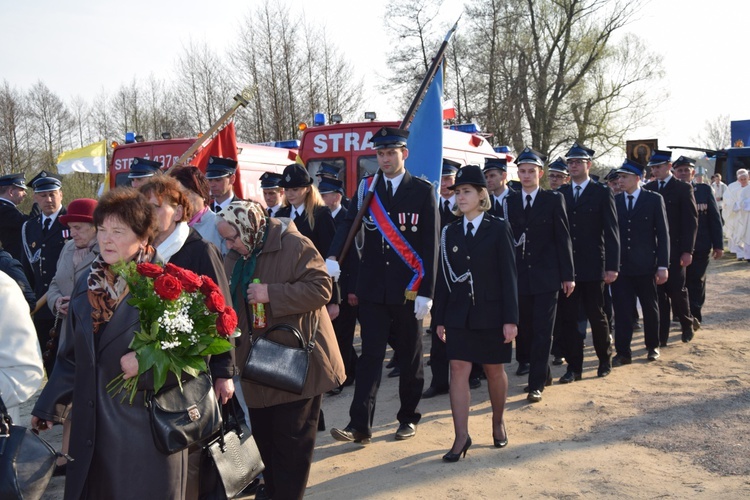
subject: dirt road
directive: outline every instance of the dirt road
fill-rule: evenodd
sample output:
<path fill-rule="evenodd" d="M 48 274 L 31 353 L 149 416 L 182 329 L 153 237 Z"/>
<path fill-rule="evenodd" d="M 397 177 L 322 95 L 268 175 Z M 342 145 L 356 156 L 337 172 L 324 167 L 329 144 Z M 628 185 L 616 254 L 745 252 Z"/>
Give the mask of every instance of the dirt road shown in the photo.
<path fill-rule="evenodd" d="M 634 338 L 634 364 L 615 369 L 609 377 L 597 379 L 595 354 L 588 338 L 583 381 L 548 387 L 540 404 L 528 404 L 522 391 L 526 378 L 515 376 L 515 362 L 507 367 L 510 385 L 506 419 L 510 445 L 502 450 L 492 447 L 489 404 L 485 385 L 472 391 L 470 430 L 474 443 L 465 458 L 455 464 L 442 463 L 441 456 L 451 446 L 453 435 L 448 395 L 421 401 L 423 416 L 414 440 L 394 441 L 398 403 L 396 379 L 383 378 L 378 400 L 373 443 L 367 446 L 335 442 L 327 431 L 320 433 L 306 497 L 313 499 L 396 498 L 421 499 L 454 498 L 710 498 L 715 499 L 750 498 L 750 265 L 728 257 L 711 263 L 703 327 L 690 345 L 680 342 L 679 329 L 673 325 L 674 335 L 658 362 L 648 363 L 641 333 Z M 347 387 L 341 395 L 323 398 L 328 427 L 347 425 L 348 409 L 353 390 Z M 54 479 L 44 499 L 61 499 L 63 479 Z M 564 367 L 552 367 L 555 381 L 564 373 Z M 59 429 L 48 433 L 51 440 L 59 443 Z M 429 338 L 425 336 L 425 352 L 429 352 Z M 426 367 L 427 384 L 431 375 Z"/>

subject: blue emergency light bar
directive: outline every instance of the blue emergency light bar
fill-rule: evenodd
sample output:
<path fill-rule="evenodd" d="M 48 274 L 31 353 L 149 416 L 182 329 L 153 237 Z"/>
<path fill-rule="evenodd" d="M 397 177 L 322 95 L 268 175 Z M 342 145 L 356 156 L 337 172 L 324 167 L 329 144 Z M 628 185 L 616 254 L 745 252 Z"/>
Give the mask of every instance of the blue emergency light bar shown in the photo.
<path fill-rule="evenodd" d="M 325 113 L 316 113 L 314 114 L 313 125 L 316 126 L 321 126 L 326 124 L 326 117 Z"/>
<path fill-rule="evenodd" d="M 498 146 L 493 148 L 495 152 L 500 153 L 504 153 L 506 154 L 511 152 L 511 150 L 509 146 L 505 145 L 503 146 Z"/>
<path fill-rule="evenodd" d="M 136 142 L 135 136 L 135 132 L 126 132 L 125 137 L 125 144 L 131 144 Z"/>
<path fill-rule="evenodd" d="M 280 148 L 293 149 L 299 149 L 300 145 L 300 141 L 298 140 L 287 140 L 283 141 L 277 141 L 274 143 L 274 147 Z"/>
<path fill-rule="evenodd" d="M 473 123 L 468 123 L 464 124 L 451 125 L 450 130 L 455 130 L 467 133 L 474 134 L 478 133 L 480 131 L 477 125 Z"/>

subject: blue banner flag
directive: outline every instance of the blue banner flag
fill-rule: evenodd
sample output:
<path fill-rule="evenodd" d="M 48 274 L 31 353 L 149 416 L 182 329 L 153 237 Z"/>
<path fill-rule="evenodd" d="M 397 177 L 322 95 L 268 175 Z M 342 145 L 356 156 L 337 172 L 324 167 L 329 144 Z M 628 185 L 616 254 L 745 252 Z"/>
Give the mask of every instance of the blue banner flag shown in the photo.
<path fill-rule="evenodd" d="M 405 163 L 407 168 L 412 175 L 428 180 L 438 189 L 442 169 L 443 119 L 442 105 L 443 87 L 443 69 L 441 64 L 437 72 L 415 114 L 409 129 L 408 147 L 409 153 Z"/>

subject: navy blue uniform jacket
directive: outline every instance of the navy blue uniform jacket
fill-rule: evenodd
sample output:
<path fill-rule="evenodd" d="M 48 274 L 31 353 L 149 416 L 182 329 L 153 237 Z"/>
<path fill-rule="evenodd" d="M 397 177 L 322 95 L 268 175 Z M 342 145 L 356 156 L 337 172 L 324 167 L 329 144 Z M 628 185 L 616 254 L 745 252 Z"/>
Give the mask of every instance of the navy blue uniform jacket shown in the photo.
<path fill-rule="evenodd" d="M 525 233 L 525 242 L 516 246 L 516 261 L 518 272 L 519 295 L 529 295 L 554 292 L 560 290 L 563 282 L 574 281 L 574 267 L 572 250 L 564 197 L 559 192 L 540 189 L 532 206 L 528 221 L 524 212 L 525 196 L 522 191 L 511 195 L 507 198 L 507 216 L 514 238 L 518 242 Z"/>
<path fill-rule="evenodd" d="M 434 187 L 428 182 L 412 176 L 407 170 L 392 200 L 388 204 L 384 179 L 379 180 L 376 190 L 390 218 L 414 251 L 421 258 L 424 268 L 424 275 L 416 295 L 432 298 L 434 293 L 438 246 L 438 212 Z M 381 304 L 396 305 L 405 303 L 405 292 L 415 273 L 408 267 L 384 239 L 375 226 L 368 211 L 363 219 L 364 231 L 364 238 L 357 282 L 356 294 L 358 298 Z M 338 257 L 360 206 L 359 195 L 352 199 L 347 215 L 337 229 L 336 235 L 328 253 L 331 256 Z"/>
<path fill-rule="evenodd" d="M 518 324 L 518 294 L 515 255 L 510 227 L 504 219 L 497 218 L 485 213 L 470 246 L 466 241 L 462 218 L 444 227 L 445 249 L 441 254 L 433 315 L 435 324 L 449 328 L 474 329 L 499 329 L 505 324 Z M 473 289 L 468 279 L 463 282 L 452 283 L 445 257 L 448 261 L 456 276 L 460 276 L 468 271 L 472 272 Z"/>
<path fill-rule="evenodd" d="M 658 267 L 668 268 L 670 256 L 670 240 L 664 203 L 662 197 L 657 193 L 642 189 L 630 215 L 627 211 L 625 193 L 618 194 L 615 198 L 620 230 L 621 258 L 620 273 L 627 276 L 642 276 L 656 273 Z"/>

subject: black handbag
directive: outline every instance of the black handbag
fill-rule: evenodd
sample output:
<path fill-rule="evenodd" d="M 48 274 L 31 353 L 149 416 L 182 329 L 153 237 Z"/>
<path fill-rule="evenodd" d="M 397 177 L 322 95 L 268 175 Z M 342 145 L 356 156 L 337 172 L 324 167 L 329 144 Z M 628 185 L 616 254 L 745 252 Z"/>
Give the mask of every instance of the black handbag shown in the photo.
<path fill-rule="evenodd" d="M 157 449 L 165 454 L 174 454 L 194 444 L 199 444 L 208 440 L 220 431 L 222 422 L 221 411 L 214 391 L 211 375 L 205 372 L 196 377 L 182 383 L 182 390 L 177 386 L 162 390 L 155 394 L 151 392 L 147 394 L 146 403 L 149 409 L 152 434 Z"/>
<path fill-rule="evenodd" d="M 278 324 L 271 327 L 254 341 L 242 373 L 243 379 L 296 394 L 302 394 L 308 373 L 310 354 L 314 348 L 316 331 L 314 331 L 309 343 L 305 345 L 301 332 L 295 327 L 287 324 Z M 267 338 L 268 334 L 275 331 L 283 331 L 293 334 L 297 340 L 300 347 L 292 347 L 274 342 Z"/>
<path fill-rule="evenodd" d="M 21 426 L 13 425 L 4 403 L 0 397 L 0 500 L 32 499 L 37 500 L 41 498 L 52 477 L 58 455 L 50 444 L 30 430 Z"/>
<path fill-rule="evenodd" d="M 254 438 L 237 418 L 234 403 L 230 401 L 225 407 L 229 406 L 233 412 L 232 418 L 225 416 L 220 435 L 206 447 L 207 458 L 202 461 L 202 467 L 209 468 L 201 470 L 201 500 L 205 500 L 217 498 L 232 498 L 236 496 L 258 477 L 264 469 L 264 464 Z"/>

